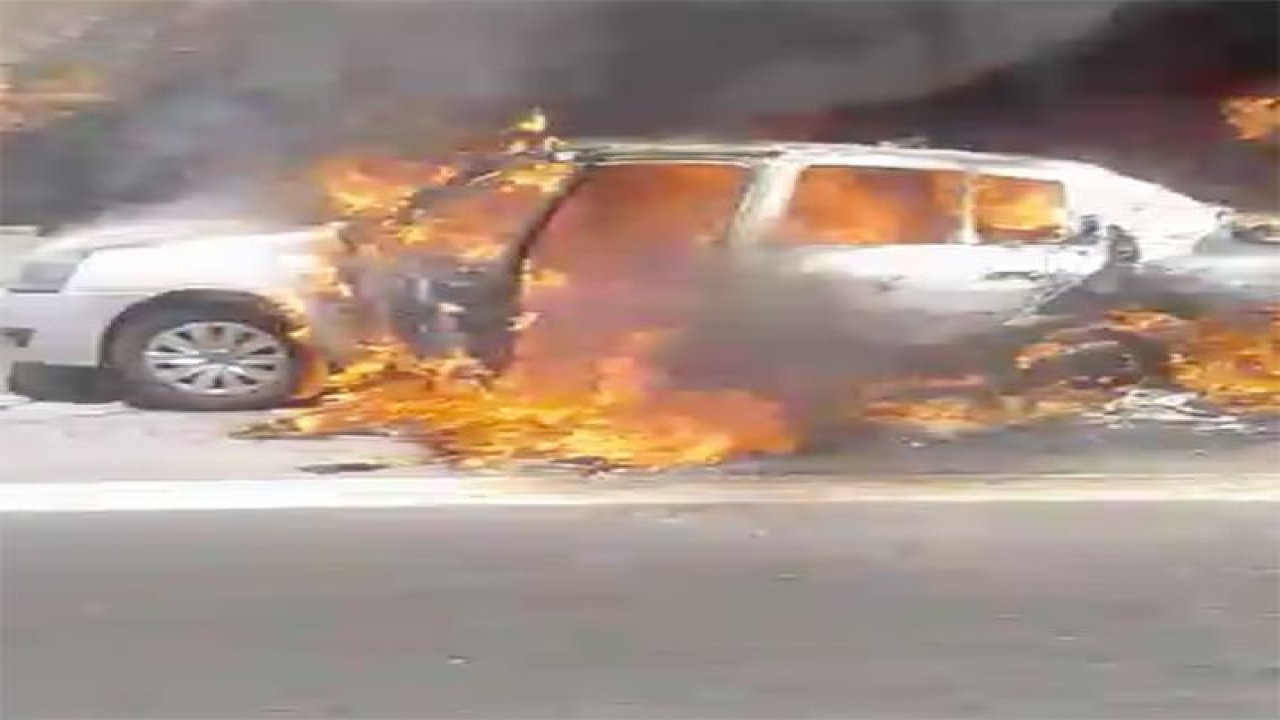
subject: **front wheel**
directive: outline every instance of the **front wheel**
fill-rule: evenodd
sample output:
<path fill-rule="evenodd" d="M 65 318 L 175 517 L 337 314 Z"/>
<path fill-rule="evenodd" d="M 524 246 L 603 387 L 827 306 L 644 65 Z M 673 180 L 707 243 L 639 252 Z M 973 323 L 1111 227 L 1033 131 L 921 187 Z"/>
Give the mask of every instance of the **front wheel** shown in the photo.
<path fill-rule="evenodd" d="M 210 305 L 202 306 L 155 308 L 130 319 L 118 330 L 109 349 L 109 362 L 123 383 L 126 401 L 144 408 L 217 411 L 263 409 L 281 406 L 293 397 L 303 377 L 304 351 L 290 336 L 287 323 L 269 313 L 249 307 Z"/>

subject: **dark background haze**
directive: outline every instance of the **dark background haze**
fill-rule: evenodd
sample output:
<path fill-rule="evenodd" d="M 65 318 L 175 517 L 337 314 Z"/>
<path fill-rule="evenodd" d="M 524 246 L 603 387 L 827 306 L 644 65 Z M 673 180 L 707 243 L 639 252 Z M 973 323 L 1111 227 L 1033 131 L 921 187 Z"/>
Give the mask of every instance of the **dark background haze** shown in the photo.
<path fill-rule="evenodd" d="M 1219 97 L 1270 82 L 1278 75 L 1276 2 L 1160 2 L 1133 0 L 943 2 L 572 0 L 385 1 L 259 0 L 136 2 L 6 1 L 0 43 L 8 76 L 14 86 L 69 67 L 88 67 L 102 79 L 110 99 L 34 129 L 4 135 L 0 221 L 50 225 L 80 221 L 121 205 L 166 202 L 194 193 L 258 196 L 261 182 L 334 150 L 378 148 L 425 154 L 463 132 L 496 126 L 534 103 L 547 108 L 564 135 L 773 135 L 867 142 L 921 134 L 935 144 L 1065 155 L 1115 163 L 1210 198 L 1255 205 L 1271 195 L 1265 153 L 1230 142 L 1215 108 Z"/>

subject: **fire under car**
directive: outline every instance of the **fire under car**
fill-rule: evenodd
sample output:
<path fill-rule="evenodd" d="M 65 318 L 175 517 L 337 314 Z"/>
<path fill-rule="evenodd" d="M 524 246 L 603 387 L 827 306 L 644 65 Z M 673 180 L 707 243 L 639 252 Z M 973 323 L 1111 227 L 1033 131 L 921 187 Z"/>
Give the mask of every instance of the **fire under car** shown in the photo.
<path fill-rule="evenodd" d="M 562 341 L 588 347 L 616 326 L 668 327 L 677 322 L 689 338 L 677 363 L 691 376 L 935 373 L 975 367 L 1013 383 L 1026 381 L 1026 370 L 1011 371 L 1018 349 L 1064 328 L 1079 327 L 1081 343 L 1141 372 L 1158 371 L 1160 350 L 1141 338 L 1095 331 L 1090 323 L 1109 308 L 1152 302 L 1194 314 L 1201 306 L 1247 310 L 1276 303 L 1280 258 L 1266 232 L 1245 231 L 1230 211 L 1097 166 L 1045 158 L 888 146 L 770 143 L 601 142 L 569 144 L 539 157 L 504 158 L 500 170 L 484 163 L 410 199 L 403 212 L 459 243 L 404 248 L 393 264 L 362 265 L 359 233 L 342 227 L 335 261 L 354 290 L 355 308 L 313 302 L 301 317 L 280 310 L 280 298 L 297 298 L 315 288 L 317 242 L 332 242 L 332 230 L 245 234 L 175 227 L 146 237 L 67 237 L 32 253 L 0 303 L 0 328 L 17 350 L 13 391 L 37 397 L 67 394 L 71 374 L 142 405 L 184 409 L 243 409 L 276 406 L 297 396 L 309 365 L 341 366 L 361 330 L 378 321 L 424 356 L 462 348 L 499 372 L 517 357 L 523 317 L 554 318 L 570 331 Z M 553 191 L 524 192 L 508 180 L 521 163 L 561 172 Z M 481 231 L 484 245 L 466 244 Z"/>

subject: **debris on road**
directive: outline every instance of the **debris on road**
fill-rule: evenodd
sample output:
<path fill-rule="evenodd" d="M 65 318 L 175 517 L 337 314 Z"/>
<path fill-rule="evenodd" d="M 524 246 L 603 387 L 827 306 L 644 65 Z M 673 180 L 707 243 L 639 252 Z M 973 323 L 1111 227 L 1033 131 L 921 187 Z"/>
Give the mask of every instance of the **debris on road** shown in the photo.
<path fill-rule="evenodd" d="M 298 469 L 303 472 L 319 475 L 331 475 L 377 471 L 395 467 L 398 463 L 387 461 L 340 461 L 334 462 L 313 464 L 300 466 Z"/>
<path fill-rule="evenodd" d="M 1223 411 L 1205 402 L 1201 396 L 1192 392 L 1145 388 L 1133 388 L 1099 408 L 1085 414 L 1087 420 L 1113 426 L 1142 422 L 1188 424 L 1200 426 L 1209 426 L 1221 430 L 1247 430 L 1253 426 L 1240 416 Z"/>

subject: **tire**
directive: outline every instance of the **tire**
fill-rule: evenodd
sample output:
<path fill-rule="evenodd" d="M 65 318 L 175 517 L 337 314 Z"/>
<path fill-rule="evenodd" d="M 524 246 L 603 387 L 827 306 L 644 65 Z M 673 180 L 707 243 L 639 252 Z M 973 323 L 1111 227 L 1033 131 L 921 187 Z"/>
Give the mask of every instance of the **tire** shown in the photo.
<path fill-rule="evenodd" d="M 268 409 L 282 406 L 293 399 L 303 379 L 306 353 L 290 336 L 286 320 L 246 304 L 214 304 L 156 307 L 125 320 L 115 333 L 108 349 L 108 363 L 120 380 L 125 401 L 142 408 L 202 411 L 227 411 Z"/>

